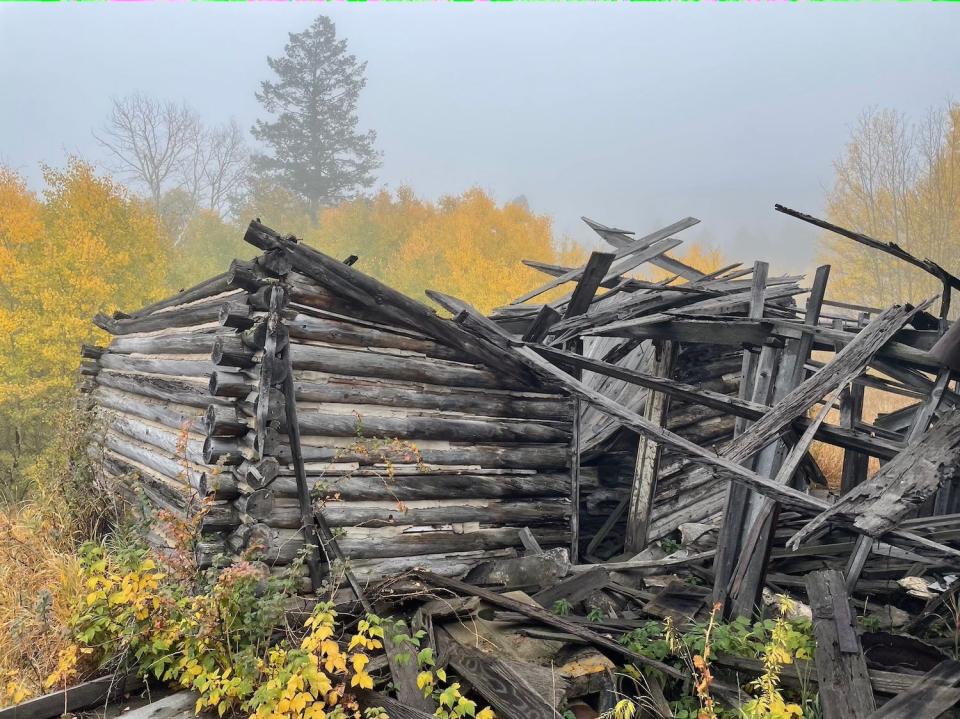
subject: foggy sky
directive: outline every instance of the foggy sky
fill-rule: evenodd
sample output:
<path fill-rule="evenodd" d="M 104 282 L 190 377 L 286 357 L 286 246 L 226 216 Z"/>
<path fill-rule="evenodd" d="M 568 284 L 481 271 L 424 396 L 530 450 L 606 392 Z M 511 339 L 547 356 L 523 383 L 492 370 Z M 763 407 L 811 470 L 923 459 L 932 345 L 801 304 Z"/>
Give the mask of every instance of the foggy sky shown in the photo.
<path fill-rule="evenodd" d="M 379 181 L 393 188 L 405 183 L 429 199 L 480 185 L 502 202 L 524 194 L 533 210 L 552 216 L 556 233 L 594 244 L 592 233 L 579 221 L 580 214 L 643 234 L 690 214 L 704 222 L 678 237 L 708 239 L 733 260 L 771 259 L 775 269 L 806 269 L 814 260 L 816 230 L 772 211 L 775 201 L 817 214 L 856 116 L 869 106 L 893 107 L 917 118 L 929 107 L 960 96 L 960 12 L 949 4 L 728 5 L 646 4 L 117 4 L 67 5 L 0 4 L 0 161 L 20 171 L 39 187 L 39 162 L 62 165 L 68 152 L 96 160 L 106 159 L 90 133 L 108 114 L 111 96 L 137 91 L 159 98 L 188 101 L 212 124 L 234 117 L 247 129 L 260 112 L 253 93 L 268 73 L 265 57 L 281 53 L 289 32 L 303 30 L 321 11 L 332 17 L 354 53 L 367 62 L 368 83 L 360 102 L 361 128 L 375 128 L 384 159 Z"/>

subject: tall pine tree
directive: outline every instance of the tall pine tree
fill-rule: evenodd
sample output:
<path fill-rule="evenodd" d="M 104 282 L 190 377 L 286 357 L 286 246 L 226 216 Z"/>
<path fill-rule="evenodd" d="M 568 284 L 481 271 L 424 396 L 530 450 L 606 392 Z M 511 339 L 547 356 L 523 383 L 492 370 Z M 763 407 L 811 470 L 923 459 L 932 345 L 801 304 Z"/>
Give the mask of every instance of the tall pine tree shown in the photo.
<path fill-rule="evenodd" d="M 283 56 L 267 60 L 277 79 L 264 81 L 256 97 L 267 112 L 274 116 L 273 121 L 257 120 L 251 132 L 269 151 L 253 157 L 255 169 L 306 200 L 314 218 L 319 209 L 355 197 L 360 190 L 370 187 L 374 181 L 373 171 L 380 165 L 378 152 L 374 149 L 375 131 L 358 132 L 357 100 L 366 83 L 364 72 L 367 65 L 348 52 L 346 40 L 337 40 L 335 25 L 328 17 L 320 16 L 302 33 L 291 33 Z"/>

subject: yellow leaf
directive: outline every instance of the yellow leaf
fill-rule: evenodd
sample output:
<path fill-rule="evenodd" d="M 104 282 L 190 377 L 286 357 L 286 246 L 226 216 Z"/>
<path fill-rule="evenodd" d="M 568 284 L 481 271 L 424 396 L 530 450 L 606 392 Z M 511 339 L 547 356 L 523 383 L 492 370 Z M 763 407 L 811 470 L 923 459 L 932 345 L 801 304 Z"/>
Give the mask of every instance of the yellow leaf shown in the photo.
<path fill-rule="evenodd" d="M 428 671 L 423 671 L 418 674 L 416 681 L 417 687 L 422 690 L 428 686 L 432 686 L 434 679 L 432 672 Z"/>
<path fill-rule="evenodd" d="M 369 657 L 361 653 L 357 653 L 353 654 L 351 659 L 354 672 L 362 672 L 369 661 Z"/>

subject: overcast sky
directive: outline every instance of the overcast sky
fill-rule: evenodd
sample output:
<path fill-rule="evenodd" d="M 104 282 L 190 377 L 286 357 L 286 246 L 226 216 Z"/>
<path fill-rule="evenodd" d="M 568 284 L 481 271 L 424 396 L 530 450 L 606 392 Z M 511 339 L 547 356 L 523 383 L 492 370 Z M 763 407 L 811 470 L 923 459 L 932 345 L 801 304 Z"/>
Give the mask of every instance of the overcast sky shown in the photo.
<path fill-rule="evenodd" d="M 68 153 L 103 159 L 90 132 L 108 113 L 111 96 L 137 91 L 159 98 L 184 99 L 213 123 L 235 117 L 247 128 L 260 112 L 253 93 L 268 72 L 265 56 L 281 54 L 288 32 L 303 30 L 319 12 L 331 16 L 353 52 L 368 63 L 368 84 L 361 98 L 361 127 L 376 129 L 384 160 L 379 180 L 392 188 L 406 183 L 430 199 L 479 185 L 503 202 L 523 194 L 533 210 L 552 216 L 556 232 L 589 243 L 592 234 L 577 219 L 582 215 L 642 233 L 691 214 L 704 222 L 680 237 L 709 239 L 733 260 L 772 259 L 780 269 L 805 269 L 814 259 L 816 231 L 772 211 L 775 202 L 819 213 L 832 171 L 859 113 L 869 106 L 893 107 L 917 118 L 930 106 L 960 97 L 960 12 L 950 4 L 499 4 L 105 4 L 57 5 L 0 3 L 0 159 L 38 184 L 40 162 L 60 165 Z"/>

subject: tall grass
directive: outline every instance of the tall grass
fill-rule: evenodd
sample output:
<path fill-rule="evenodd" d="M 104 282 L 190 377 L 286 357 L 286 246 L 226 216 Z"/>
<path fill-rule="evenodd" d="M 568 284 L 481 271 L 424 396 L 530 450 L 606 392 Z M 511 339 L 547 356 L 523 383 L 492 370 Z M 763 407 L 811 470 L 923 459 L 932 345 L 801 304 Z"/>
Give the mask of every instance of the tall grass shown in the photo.
<path fill-rule="evenodd" d="M 69 645 L 69 637 L 64 631 L 77 597 L 84 593 L 76 550 L 84 540 L 100 538 L 116 516 L 111 502 L 95 481 L 84 452 L 84 431 L 88 418 L 73 410 L 59 416 L 60 434 L 40 456 L 33 459 L 15 480 L 28 489 L 21 500 L 0 505 L 0 680 L 0 705 L 14 703 L 44 691 L 44 680 L 56 666 L 61 649 Z"/>

